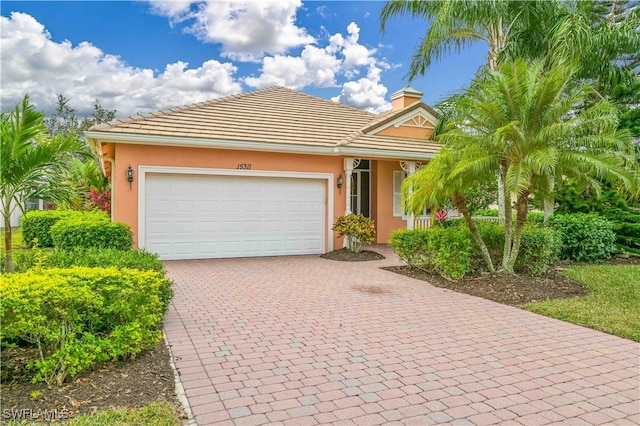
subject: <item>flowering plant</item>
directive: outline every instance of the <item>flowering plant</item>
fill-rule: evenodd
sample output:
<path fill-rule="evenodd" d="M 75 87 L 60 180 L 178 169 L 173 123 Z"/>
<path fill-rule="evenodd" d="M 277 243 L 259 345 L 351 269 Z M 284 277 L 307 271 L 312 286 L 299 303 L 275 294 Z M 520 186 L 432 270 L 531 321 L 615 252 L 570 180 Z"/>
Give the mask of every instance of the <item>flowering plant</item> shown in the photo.
<path fill-rule="evenodd" d="M 442 210 L 440 210 L 436 212 L 435 216 L 441 225 L 444 225 L 444 221 L 445 221 L 448 215 L 448 211 Z"/>
<path fill-rule="evenodd" d="M 347 250 L 357 253 L 361 252 L 363 246 L 367 243 L 371 243 L 375 241 L 375 226 L 373 220 L 360 215 L 350 214 L 338 218 L 332 229 L 333 230 L 339 233 L 340 237 L 346 237 L 347 245 Z"/>

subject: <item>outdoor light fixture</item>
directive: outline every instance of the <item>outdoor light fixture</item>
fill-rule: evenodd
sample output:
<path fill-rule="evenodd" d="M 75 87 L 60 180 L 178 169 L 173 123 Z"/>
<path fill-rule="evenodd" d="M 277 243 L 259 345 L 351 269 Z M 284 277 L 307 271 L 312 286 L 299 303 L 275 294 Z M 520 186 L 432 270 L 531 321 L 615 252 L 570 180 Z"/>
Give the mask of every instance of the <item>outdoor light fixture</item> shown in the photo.
<path fill-rule="evenodd" d="M 343 185 L 343 177 L 344 176 L 340 175 L 339 176 L 337 179 L 337 185 L 338 189 L 341 189 Z"/>
<path fill-rule="evenodd" d="M 127 171 L 127 180 L 130 184 L 130 189 L 132 189 L 132 183 L 134 179 L 134 171 L 130 165 L 129 164 Z"/>

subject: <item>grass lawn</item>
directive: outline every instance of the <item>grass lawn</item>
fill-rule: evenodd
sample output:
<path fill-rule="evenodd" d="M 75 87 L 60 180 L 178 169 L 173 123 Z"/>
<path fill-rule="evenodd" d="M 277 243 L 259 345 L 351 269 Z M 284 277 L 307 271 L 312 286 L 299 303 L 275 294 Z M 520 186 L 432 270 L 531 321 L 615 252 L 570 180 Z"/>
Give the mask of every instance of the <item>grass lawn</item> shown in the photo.
<path fill-rule="evenodd" d="M 12 229 L 12 248 L 18 248 L 23 246 L 23 242 L 22 238 L 21 229 L 18 227 Z M 0 249 L 3 250 L 5 249 L 4 228 L 0 228 L 1 235 L 0 236 Z"/>
<path fill-rule="evenodd" d="M 167 403 L 156 402 L 148 405 L 140 409 L 114 409 L 101 411 L 91 415 L 83 415 L 63 423 L 66 426 L 144 426 L 148 425 L 167 426 L 180 426 L 181 422 L 176 408 Z M 10 422 L 10 426 L 21 424 L 17 422 Z"/>
<path fill-rule="evenodd" d="M 568 277 L 585 285 L 591 291 L 587 296 L 569 299 L 552 300 L 527 304 L 526 309 L 540 314 L 577 324 L 636 341 L 640 341 L 640 265 L 594 265 L 590 266 L 577 266 L 565 271 Z"/>

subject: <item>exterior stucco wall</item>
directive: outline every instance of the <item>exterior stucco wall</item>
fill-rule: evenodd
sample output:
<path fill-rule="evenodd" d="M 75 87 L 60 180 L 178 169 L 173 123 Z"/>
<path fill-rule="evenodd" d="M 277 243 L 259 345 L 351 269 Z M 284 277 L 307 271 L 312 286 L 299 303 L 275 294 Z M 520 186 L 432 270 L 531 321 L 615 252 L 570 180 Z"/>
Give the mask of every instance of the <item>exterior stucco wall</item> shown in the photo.
<path fill-rule="evenodd" d="M 406 229 L 406 221 L 400 217 L 393 217 L 393 172 L 401 169 L 399 161 L 392 161 L 378 160 L 376 163 L 376 180 L 377 194 L 376 207 L 377 219 L 376 223 L 377 227 L 377 243 L 387 243 L 389 239 L 391 232 L 398 229 Z"/>
<path fill-rule="evenodd" d="M 189 167 L 236 170 L 239 164 L 251 164 L 251 170 L 333 173 L 335 181 L 339 175 L 343 173 L 343 158 L 312 155 L 306 155 L 195 148 L 170 147 L 128 144 L 118 144 L 117 148 L 114 199 L 115 197 L 115 220 L 126 223 L 131 226 L 136 244 L 138 240 L 138 166 L 162 166 Z M 335 188 L 334 211 L 327 214 L 327 226 L 333 224 L 338 216 L 344 214 L 346 202 L 343 187 L 342 194 Z M 134 169 L 135 179 L 130 188 L 126 178 L 126 171 L 129 165 Z M 342 247 L 342 240 L 334 233 L 333 248 Z M 324 249 L 328 251 L 328 240 Z"/>
<path fill-rule="evenodd" d="M 378 135 L 385 136 L 404 137 L 409 138 L 430 140 L 433 133 L 433 129 L 414 127 L 404 127 L 402 126 L 398 127 L 390 126 L 376 133 Z"/>

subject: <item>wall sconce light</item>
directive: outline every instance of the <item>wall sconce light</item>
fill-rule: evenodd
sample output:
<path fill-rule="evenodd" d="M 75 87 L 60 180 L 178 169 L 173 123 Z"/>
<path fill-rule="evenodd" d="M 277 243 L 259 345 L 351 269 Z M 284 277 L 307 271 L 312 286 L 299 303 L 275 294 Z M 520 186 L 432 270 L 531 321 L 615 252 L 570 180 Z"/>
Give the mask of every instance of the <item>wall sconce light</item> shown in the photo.
<path fill-rule="evenodd" d="M 339 176 L 337 179 L 337 186 L 340 191 L 342 187 L 344 182 L 343 181 L 343 177 L 344 176 L 340 175 Z"/>
<path fill-rule="evenodd" d="M 127 171 L 127 180 L 130 184 L 130 191 L 132 188 L 132 183 L 134 179 L 134 171 L 130 165 L 129 164 Z"/>

